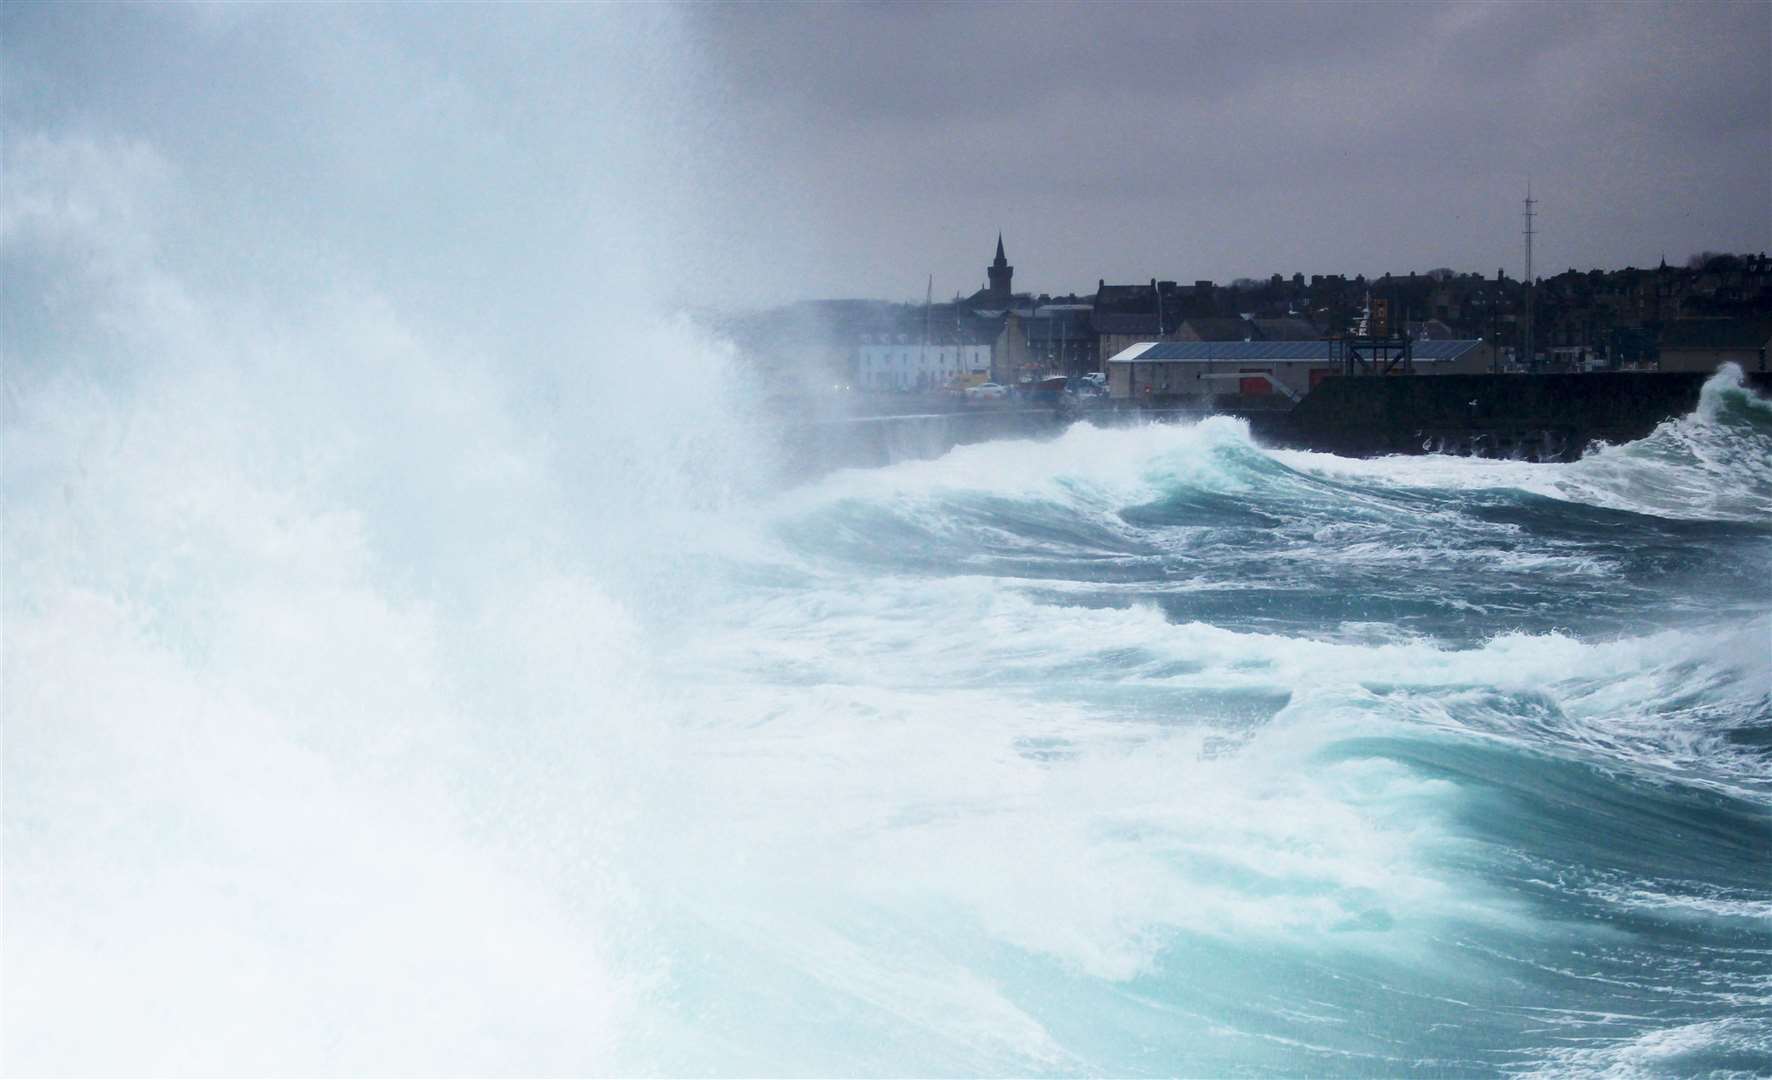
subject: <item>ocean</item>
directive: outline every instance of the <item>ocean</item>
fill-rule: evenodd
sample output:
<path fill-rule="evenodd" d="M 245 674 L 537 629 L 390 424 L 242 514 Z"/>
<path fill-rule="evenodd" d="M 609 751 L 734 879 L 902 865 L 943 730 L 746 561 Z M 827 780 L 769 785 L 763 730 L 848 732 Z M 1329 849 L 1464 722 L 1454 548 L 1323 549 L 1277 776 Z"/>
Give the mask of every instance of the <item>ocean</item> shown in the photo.
<path fill-rule="evenodd" d="M 584 388 L 504 385 L 408 358 L 396 339 L 375 376 L 233 361 L 14 374 L 8 406 L 5 561 L 5 1055 L 9 1072 L 864 1075 L 1765 1075 L 1772 1072 L 1772 405 L 1720 373 L 1693 414 L 1567 465 L 1424 456 L 1357 460 L 1263 447 L 1233 418 L 964 445 L 937 457 L 777 484 L 753 429 L 710 407 L 697 415 L 587 408 Z"/>

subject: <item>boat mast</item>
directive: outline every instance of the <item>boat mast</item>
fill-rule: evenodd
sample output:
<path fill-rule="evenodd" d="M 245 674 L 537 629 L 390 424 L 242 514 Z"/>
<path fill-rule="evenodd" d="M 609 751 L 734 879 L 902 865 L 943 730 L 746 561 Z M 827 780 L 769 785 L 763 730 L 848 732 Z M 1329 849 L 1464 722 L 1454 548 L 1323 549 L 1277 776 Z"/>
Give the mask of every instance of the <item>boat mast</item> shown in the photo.
<path fill-rule="evenodd" d="M 930 360 L 928 352 L 930 341 L 930 327 L 932 304 L 932 272 L 928 278 L 926 289 L 925 316 L 922 346 L 920 354 L 920 364 L 926 366 L 930 364 Z"/>

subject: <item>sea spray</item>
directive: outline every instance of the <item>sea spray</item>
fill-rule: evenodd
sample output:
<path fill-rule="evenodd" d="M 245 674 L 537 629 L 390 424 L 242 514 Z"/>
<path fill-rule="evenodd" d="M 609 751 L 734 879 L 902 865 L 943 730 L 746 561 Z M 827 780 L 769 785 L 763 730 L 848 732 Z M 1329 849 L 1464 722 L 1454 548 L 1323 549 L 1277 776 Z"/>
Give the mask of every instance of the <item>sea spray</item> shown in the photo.
<path fill-rule="evenodd" d="M 1765 945 L 1767 532 L 1752 516 L 1757 480 L 1703 463 L 1765 456 L 1757 402 L 1730 397 L 1594 468 L 1401 458 L 1361 464 L 1264 450 L 1231 420 L 965 447 L 938 461 L 836 475 L 777 497 L 639 412 L 599 416 L 623 470 L 603 470 L 598 440 L 523 423 L 525 390 L 426 340 L 383 308 L 339 301 L 330 340 L 243 320 L 173 280 L 186 301 L 172 325 L 113 296 L 128 354 L 171 357 L 114 380 L 74 368 L 15 380 L 7 421 L 8 1068 L 188 1072 L 434 1068 L 439 1071 L 1398 1072 L 1548 1067 L 1664 1053 L 1699 1066 L 1758 1068 L 1767 1048 Z M 1713 513 L 1658 511 L 1669 473 L 1719 490 Z M 367 356 L 382 365 L 372 381 L 346 377 Z"/>
<path fill-rule="evenodd" d="M 180 148 L 98 132 L 9 132 L 6 149 L 5 804 L 4 1067 L 14 1073 L 933 1074 L 1430 1074 L 1577 1069 L 1767 1072 L 1772 1066 L 1767 749 L 1772 742 L 1766 408 L 1724 373 L 1692 416 L 1568 466 L 1421 458 L 1358 462 L 1264 449 L 1237 421 L 1070 432 L 1047 442 L 1007 440 L 777 492 L 729 348 L 667 312 L 668 208 L 696 186 L 657 164 L 618 94 L 584 93 L 594 168 L 522 186 L 507 217 L 493 189 L 409 207 L 423 160 L 460 160 L 505 145 L 462 69 L 384 115 L 268 112 L 258 119 L 348 139 L 357 155 L 320 140 L 272 196 Z M 350 178 L 348 205 L 263 226 L 312 167 Z M 469 118 L 459 137 L 387 160 L 369 152 L 432 106 Z M 325 82 L 333 23 L 303 29 Z M 622 60 L 600 37 L 582 65 L 591 77 Z"/>
<path fill-rule="evenodd" d="M 7 365 L 5 527 L 6 860 L 5 1067 L 24 1072 L 601 1071 L 642 1068 L 650 1052 L 636 1005 L 668 965 L 648 940 L 646 906 L 625 884 L 646 796 L 672 774 L 643 613 L 648 596 L 668 605 L 671 568 L 656 558 L 686 521 L 704 522 L 760 480 L 736 431 L 742 395 L 726 382 L 730 352 L 682 321 L 660 317 L 605 347 L 674 359 L 660 397 L 609 396 L 594 356 L 519 368 L 436 336 L 373 294 L 328 286 L 276 310 L 192 276 L 164 237 L 169 163 L 137 144 L 27 137 L 9 144 L 6 253 L 23 280 L 66 269 L 54 310 L 76 333 L 12 336 Z"/>

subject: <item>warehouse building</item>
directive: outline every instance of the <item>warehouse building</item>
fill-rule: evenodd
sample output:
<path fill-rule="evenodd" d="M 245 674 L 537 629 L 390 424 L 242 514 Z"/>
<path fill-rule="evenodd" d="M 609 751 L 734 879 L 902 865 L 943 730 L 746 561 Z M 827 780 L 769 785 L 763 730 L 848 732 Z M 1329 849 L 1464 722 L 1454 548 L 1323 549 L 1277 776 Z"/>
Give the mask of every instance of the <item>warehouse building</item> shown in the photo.
<path fill-rule="evenodd" d="M 1276 395 L 1276 408 L 1300 399 L 1324 378 L 1343 373 L 1332 341 L 1241 341 L 1145 342 L 1131 345 L 1106 362 L 1110 397 L 1117 399 L 1201 399 L 1224 396 L 1255 398 Z M 1482 340 L 1414 341 L 1413 364 L 1415 375 L 1483 373 L 1493 370 L 1494 349 Z"/>

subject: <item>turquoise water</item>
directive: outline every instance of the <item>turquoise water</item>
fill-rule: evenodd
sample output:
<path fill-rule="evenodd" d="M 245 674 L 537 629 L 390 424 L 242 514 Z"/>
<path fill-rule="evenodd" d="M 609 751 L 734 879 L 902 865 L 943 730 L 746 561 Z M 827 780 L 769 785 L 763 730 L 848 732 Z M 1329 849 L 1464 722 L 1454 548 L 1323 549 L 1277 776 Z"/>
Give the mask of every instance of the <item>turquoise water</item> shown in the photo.
<path fill-rule="evenodd" d="M 644 422 L 615 430 L 632 452 L 612 475 L 605 440 L 538 450 L 500 425 L 412 409 L 390 435 L 370 408 L 306 439 L 322 410 L 200 371 L 124 392 L 47 382 L 13 403 L 7 504 L 6 1013 L 8 1068 L 16 1071 L 1156 1075 L 1768 1074 L 1772 1049 L 1772 406 L 1719 375 L 1695 414 L 1566 466 L 1426 457 L 1357 461 L 1259 447 L 1238 422 L 1071 431 L 1052 441 L 990 443 L 780 490 L 722 469 L 720 430 L 660 442 Z"/>
<path fill-rule="evenodd" d="M 708 715 L 738 686 L 746 699 L 712 753 L 738 786 L 713 846 L 745 851 L 743 904 L 699 897 L 678 914 L 707 956 L 737 955 L 759 1001 L 731 1001 L 734 970 L 684 966 L 675 1000 L 695 1025 L 742 1035 L 765 1016 L 814 1071 L 1370 1075 L 1621 1069 L 1678 1074 L 1772 1068 L 1772 407 L 1720 379 L 1696 415 L 1570 466 L 1404 458 L 1365 462 L 1261 449 L 1236 422 L 1070 433 L 1059 441 L 963 447 L 942 460 L 837 476 L 783 499 L 766 520 L 771 558 L 737 562 L 733 601 L 702 612 L 684 644 L 687 692 Z M 783 1062 L 765 1048 L 739 1069 Z"/>

